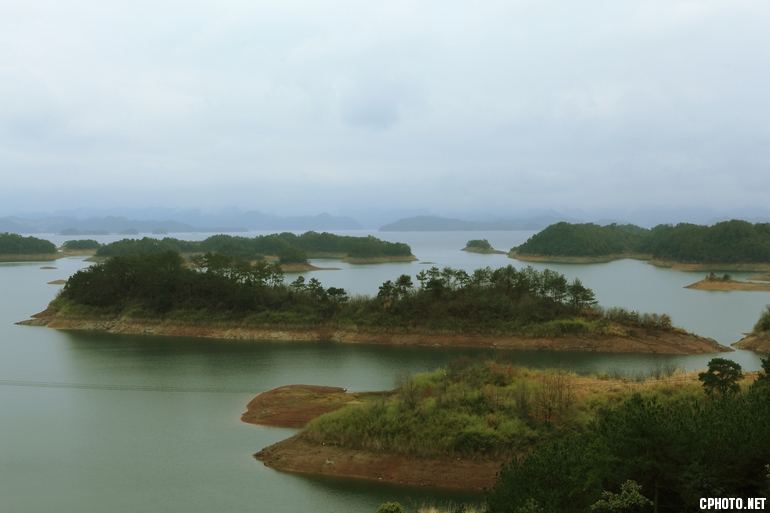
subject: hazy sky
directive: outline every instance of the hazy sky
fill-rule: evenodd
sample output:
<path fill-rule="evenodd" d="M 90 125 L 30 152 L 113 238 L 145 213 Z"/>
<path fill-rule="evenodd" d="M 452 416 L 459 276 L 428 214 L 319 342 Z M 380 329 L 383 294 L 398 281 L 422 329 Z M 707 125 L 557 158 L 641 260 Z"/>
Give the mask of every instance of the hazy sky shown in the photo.
<path fill-rule="evenodd" d="M 285 214 L 343 213 L 366 208 L 427 208 L 434 212 L 544 208 L 769 206 L 770 198 L 770 3 L 766 0 L 489 1 L 478 3 L 447 1 L 142 1 L 0 0 L 0 214 L 85 207 L 233 207 Z"/>

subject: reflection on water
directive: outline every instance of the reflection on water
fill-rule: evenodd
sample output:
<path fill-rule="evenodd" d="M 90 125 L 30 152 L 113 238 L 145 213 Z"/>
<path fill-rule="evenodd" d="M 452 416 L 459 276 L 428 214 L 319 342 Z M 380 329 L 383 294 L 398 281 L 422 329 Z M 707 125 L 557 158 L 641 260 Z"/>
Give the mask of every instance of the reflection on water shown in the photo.
<path fill-rule="evenodd" d="M 424 372 L 444 365 L 458 356 L 496 355 L 484 350 L 348 345 L 330 342 L 261 342 L 113 335 L 96 332 L 64 332 L 12 324 L 44 309 L 59 288 L 45 283 L 67 277 L 85 265 L 79 257 L 57 260 L 57 270 L 39 270 L 44 263 L 0 264 L 0 412 L 0 492 L 4 510 L 16 512 L 60 511 L 101 512 L 107 507 L 115 511 L 287 511 L 370 512 L 387 499 L 409 504 L 448 500 L 477 500 L 479 495 L 427 490 L 342 479 L 290 475 L 269 470 L 250 456 L 253 452 L 293 434 L 294 430 L 245 425 L 238 420 L 248 401 L 259 392 L 292 382 L 342 386 L 352 391 L 391 389 L 396 371 Z M 593 288 L 602 305 L 670 313 L 677 325 L 727 344 L 739 339 L 742 331 L 749 331 L 770 298 L 770 293 L 692 291 L 681 288 L 701 278 L 701 273 L 685 273 L 656 268 L 637 261 L 628 260 L 596 265 L 533 265 L 552 268 Z M 497 248 L 506 250 L 524 241 L 531 234 L 519 232 L 377 234 L 379 238 L 410 243 L 419 259 L 468 270 L 484 266 L 527 265 L 500 255 L 481 255 L 459 251 L 470 238 L 486 238 Z M 624 369 L 631 374 L 674 362 L 680 369 L 702 369 L 714 355 L 668 356 L 595 353 L 507 351 L 498 356 L 531 367 L 559 367 L 583 373 Z M 381 283 L 404 273 L 413 275 L 426 267 L 419 262 L 355 266 L 333 262 L 343 270 L 310 272 L 327 286 L 342 286 L 355 293 L 374 294 Z M 721 355 L 738 361 L 747 371 L 759 369 L 759 356 L 746 350 Z M 743 277 L 752 273 L 731 273 Z"/>

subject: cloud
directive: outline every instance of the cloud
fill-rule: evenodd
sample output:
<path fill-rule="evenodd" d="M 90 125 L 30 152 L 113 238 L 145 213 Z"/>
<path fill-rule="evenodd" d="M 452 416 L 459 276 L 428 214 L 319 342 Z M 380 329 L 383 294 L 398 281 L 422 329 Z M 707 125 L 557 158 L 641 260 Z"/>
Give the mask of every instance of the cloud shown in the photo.
<path fill-rule="evenodd" d="M 42 1 L 0 3 L 0 203 L 5 208 L 40 210 L 53 203 L 67 209 L 90 203 L 176 202 L 174 206 L 226 206 L 318 212 L 353 203 L 380 208 L 442 208 L 453 203 L 484 208 L 662 204 L 677 201 L 693 204 L 764 204 L 768 193 L 770 74 L 769 4 L 760 1 L 662 0 L 641 3 L 594 0 L 583 2 L 492 1 L 477 5 L 439 1 L 372 4 L 351 1 L 221 2 L 140 1 L 124 4 Z"/>

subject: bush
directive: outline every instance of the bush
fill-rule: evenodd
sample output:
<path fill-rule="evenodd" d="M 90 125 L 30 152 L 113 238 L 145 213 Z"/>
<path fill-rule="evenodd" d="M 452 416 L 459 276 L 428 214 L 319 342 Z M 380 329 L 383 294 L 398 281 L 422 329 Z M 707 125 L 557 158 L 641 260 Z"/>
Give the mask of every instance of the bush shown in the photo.
<path fill-rule="evenodd" d="M 471 248 L 488 249 L 492 249 L 491 244 L 485 239 L 477 240 L 469 240 L 465 246 Z"/>
<path fill-rule="evenodd" d="M 757 333 L 763 332 L 770 331 L 770 305 L 766 305 L 765 309 L 760 318 L 754 327 L 754 332 Z"/>
<path fill-rule="evenodd" d="M 403 507 L 400 503 L 396 502 L 388 502 L 382 504 L 376 511 L 376 513 L 407 513 Z"/>
<path fill-rule="evenodd" d="M 95 240 L 89 239 L 85 239 L 81 240 L 70 240 L 65 242 L 62 247 L 67 250 L 95 250 L 99 248 L 101 244 Z"/>

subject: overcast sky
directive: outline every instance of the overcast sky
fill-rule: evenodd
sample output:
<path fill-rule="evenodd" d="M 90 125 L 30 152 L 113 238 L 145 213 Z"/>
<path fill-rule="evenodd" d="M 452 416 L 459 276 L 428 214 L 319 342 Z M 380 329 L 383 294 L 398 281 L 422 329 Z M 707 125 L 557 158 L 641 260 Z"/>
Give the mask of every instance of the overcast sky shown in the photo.
<path fill-rule="evenodd" d="M 489 1 L 478 3 L 446 1 L 143 1 L 122 2 L 39 0 L 28 2 L 0 0 L 0 214 L 88 207 L 233 207 L 283 214 L 345 213 L 367 208 L 427 208 L 433 213 L 512 210 L 527 208 L 729 207 L 770 205 L 770 8 L 768 0 Z"/>

